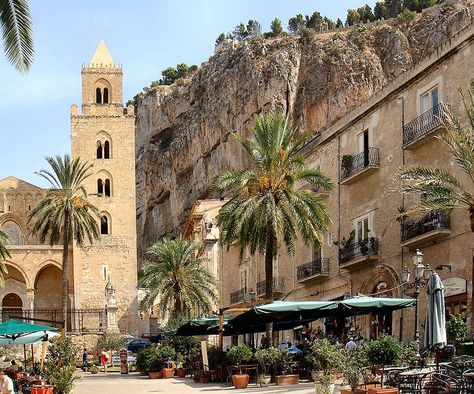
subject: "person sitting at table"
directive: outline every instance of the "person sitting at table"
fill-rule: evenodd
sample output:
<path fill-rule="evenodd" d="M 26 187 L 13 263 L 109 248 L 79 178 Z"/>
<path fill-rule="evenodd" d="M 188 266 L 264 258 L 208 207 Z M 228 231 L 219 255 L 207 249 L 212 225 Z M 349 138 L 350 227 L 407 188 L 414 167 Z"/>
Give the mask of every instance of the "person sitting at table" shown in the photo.
<path fill-rule="evenodd" d="M 19 366 L 17 365 L 15 360 L 11 360 L 11 364 L 8 368 L 8 370 L 14 373 L 17 373 L 19 370 Z"/>
<path fill-rule="evenodd" d="M 10 377 L 6 375 L 4 371 L 0 369 L 0 394 L 14 394 L 14 386 L 13 381 Z"/>

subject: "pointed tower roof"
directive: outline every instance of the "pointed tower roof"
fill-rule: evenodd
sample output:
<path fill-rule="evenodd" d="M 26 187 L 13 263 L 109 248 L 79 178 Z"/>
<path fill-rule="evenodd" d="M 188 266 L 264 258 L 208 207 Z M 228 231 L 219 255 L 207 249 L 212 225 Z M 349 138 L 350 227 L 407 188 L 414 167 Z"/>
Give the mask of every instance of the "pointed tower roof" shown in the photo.
<path fill-rule="evenodd" d="M 104 41 L 102 40 L 101 40 L 90 62 L 90 66 L 94 66 L 92 65 L 99 66 L 114 66 L 114 62 L 110 53 L 106 46 Z"/>

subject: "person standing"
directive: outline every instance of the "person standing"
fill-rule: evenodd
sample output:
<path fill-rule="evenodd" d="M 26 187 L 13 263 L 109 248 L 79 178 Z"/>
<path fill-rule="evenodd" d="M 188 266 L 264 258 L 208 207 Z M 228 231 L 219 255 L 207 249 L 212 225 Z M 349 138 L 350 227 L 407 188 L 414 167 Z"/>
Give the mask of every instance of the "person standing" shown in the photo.
<path fill-rule="evenodd" d="M 0 393 L 3 394 L 14 394 L 14 385 L 12 379 L 8 376 L 6 375 L 4 371 L 0 369 Z"/>
<path fill-rule="evenodd" d="M 101 363 L 104 369 L 104 373 L 107 373 L 107 369 L 108 357 L 104 349 L 102 349 L 101 354 Z"/>
<path fill-rule="evenodd" d="M 85 347 L 82 356 L 82 360 L 84 373 L 88 371 L 88 353 L 86 348 Z"/>
<path fill-rule="evenodd" d="M 349 341 L 346 343 L 345 347 L 348 352 L 353 351 L 357 346 L 352 337 L 350 337 Z"/>

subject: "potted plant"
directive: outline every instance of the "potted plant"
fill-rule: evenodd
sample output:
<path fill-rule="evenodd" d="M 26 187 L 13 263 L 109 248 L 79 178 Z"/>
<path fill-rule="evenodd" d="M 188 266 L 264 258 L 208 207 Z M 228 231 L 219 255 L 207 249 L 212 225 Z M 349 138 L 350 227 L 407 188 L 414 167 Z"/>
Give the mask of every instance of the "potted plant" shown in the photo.
<path fill-rule="evenodd" d="M 160 347 L 159 351 L 158 351 L 160 356 L 163 361 L 165 366 L 162 371 L 164 379 L 165 378 L 172 378 L 174 375 L 174 369 L 172 366 L 172 362 L 171 364 L 172 359 L 176 357 L 176 352 L 172 347 L 165 345 Z"/>
<path fill-rule="evenodd" d="M 366 394 L 367 391 L 359 388 L 359 384 L 363 379 L 362 369 L 361 367 L 367 364 L 365 354 L 365 350 L 363 346 L 362 347 L 358 347 L 351 351 L 347 352 L 345 357 L 344 374 L 344 379 L 345 383 L 350 386 L 350 390 L 341 389 L 341 394 Z"/>
<path fill-rule="evenodd" d="M 365 343 L 367 359 L 374 366 L 380 366 L 382 369 L 381 384 L 381 388 L 368 388 L 368 394 L 376 394 L 380 393 L 389 394 L 397 394 L 399 389 L 383 388 L 383 368 L 386 366 L 396 364 L 400 359 L 403 352 L 403 345 L 390 335 L 382 335 L 378 339 Z"/>
<path fill-rule="evenodd" d="M 185 367 L 185 359 L 182 353 L 178 352 L 176 356 L 178 366 L 176 372 L 178 377 L 181 378 L 185 378 L 186 376 L 187 371 Z"/>
<path fill-rule="evenodd" d="M 310 352 L 306 358 L 312 367 L 313 368 L 312 377 L 316 385 L 316 392 L 320 391 L 321 393 L 332 392 L 334 389 L 334 374 L 338 371 L 342 371 L 344 367 L 344 353 L 343 349 L 335 345 L 333 345 L 325 338 L 313 342 Z"/>
<path fill-rule="evenodd" d="M 449 340 L 453 342 L 455 346 L 459 345 L 463 341 L 464 341 L 468 334 L 468 328 L 466 323 L 461 315 L 450 315 L 449 319 L 446 323 L 446 332 Z"/>
<path fill-rule="evenodd" d="M 343 155 L 341 159 L 341 164 L 343 175 L 347 178 L 350 174 L 352 170 L 353 160 L 353 156 L 351 155 Z"/>
<path fill-rule="evenodd" d="M 425 365 L 432 364 L 434 364 L 435 361 L 435 357 L 436 353 L 434 349 L 433 348 L 426 350 L 424 357 L 424 361 Z"/>
<path fill-rule="evenodd" d="M 255 356 L 256 360 L 258 361 L 261 368 L 262 373 L 258 377 L 258 383 L 262 386 L 268 386 L 271 380 L 271 375 L 269 374 L 270 368 L 276 361 L 279 356 L 279 352 L 275 347 L 271 347 L 266 349 L 260 349 L 256 351 Z"/>
<path fill-rule="evenodd" d="M 418 343 L 415 341 L 410 342 L 410 343 L 403 345 L 403 349 L 400 362 L 408 366 L 414 366 L 419 365 L 420 361 L 418 346 Z"/>
<path fill-rule="evenodd" d="M 227 376 L 227 369 L 225 368 L 226 364 L 226 354 L 216 346 L 212 346 L 208 348 L 208 357 L 209 367 L 211 375 L 211 381 L 222 381 L 226 380 Z"/>
<path fill-rule="evenodd" d="M 93 374 L 98 374 L 99 370 L 98 366 L 96 365 L 92 365 L 89 369 L 89 371 Z"/>
<path fill-rule="evenodd" d="M 273 367 L 276 374 L 275 379 L 276 385 L 287 385 L 298 384 L 299 380 L 299 375 L 291 373 L 292 360 L 291 356 L 286 349 L 278 351 L 278 356 L 275 360 Z"/>
<path fill-rule="evenodd" d="M 52 385 L 54 385 L 54 392 L 58 394 L 68 394 L 72 392 L 76 378 L 74 375 L 74 368 L 67 368 L 63 367 L 54 371 L 49 377 L 49 380 Z"/>
<path fill-rule="evenodd" d="M 239 367 L 239 374 L 232 374 L 232 380 L 233 384 L 236 389 L 243 389 L 247 387 L 249 380 L 249 375 L 242 373 L 241 364 L 248 361 L 252 358 L 252 351 L 248 346 L 244 345 L 237 345 L 232 347 L 231 347 L 227 354 L 227 358 L 231 364 L 235 365 Z"/>
<path fill-rule="evenodd" d="M 199 374 L 199 383 L 204 384 L 206 384 L 210 382 L 210 372 L 208 371 L 200 371 Z"/>

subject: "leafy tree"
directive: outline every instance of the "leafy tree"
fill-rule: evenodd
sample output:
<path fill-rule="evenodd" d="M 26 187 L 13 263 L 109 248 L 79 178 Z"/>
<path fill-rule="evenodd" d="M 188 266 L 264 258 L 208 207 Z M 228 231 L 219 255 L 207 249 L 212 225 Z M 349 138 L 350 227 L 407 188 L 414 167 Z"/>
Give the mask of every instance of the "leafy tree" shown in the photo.
<path fill-rule="evenodd" d="M 469 330 L 467 324 L 461 315 L 450 315 L 449 319 L 446 323 L 446 331 L 449 338 L 457 344 L 465 340 L 469 334 Z"/>
<path fill-rule="evenodd" d="M 407 30 L 415 19 L 416 17 L 416 13 L 415 11 L 411 11 L 407 9 L 403 9 L 401 13 L 397 16 L 397 21 L 402 28 L 402 29 Z"/>
<path fill-rule="evenodd" d="M 346 23 L 350 26 L 351 26 L 361 21 L 361 17 L 358 12 L 358 11 L 353 9 L 349 9 L 347 12 L 347 14 Z"/>
<path fill-rule="evenodd" d="M 246 31 L 247 29 L 247 36 L 250 37 L 260 36 L 261 34 L 261 26 L 259 22 L 254 20 L 249 20 L 247 24 Z"/>
<path fill-rule="evenodd" d="M 88 200 L 88 196 L 83 184 L 92 175 L 90 171 L 92 164 L 81 162 L 80 158 L 71 159 L 69 155 L 62 156 L 45 157 L 52 170 L 41 169 L 37 174 L 47 180 L 51 185 L 46 194 L 31 211 L 28 217 L 29 222 L 33 220 L 32 234 L 39 234 L 39 243 L 44 243 L 48 237 L 50 245 L 62 244 L 63 248 L 62 259 L 62 276 L 61 280 L 62 292 L 62 308 L 64 327 L 67 327 L 68 289 L 69 263 L 69 249 L 74 241 L 80 246 L 85 245 L 87 240 L 91 244 L 100 237 L 98 223 L 100 219 L 98 209 Z"/>
<path fill-rule="evenodd" d="M 168 67 L 160 73 L 163 75 L 159 82 L 160 85 L 170 85 L 174 83 L 177 78 L 177 71 L 175 67 Z"/>
<path fill-rule="evenodd" d="M 304 26 L 301 30 L 301 42 L 304 43 L 308 43 L 312 41 L 315 35 L 315 31 L 313 29 L 305 27 Z"/>
<path fill-rule="evenodd" d="M 248 32 L 246 26 L 242 23 L 241 23 L 235 27 L 232 33 L 233 38 L 237 40 L 243 40 L 247 38 L 248 36 Z"/>
<path fill-rule="evenodd" d="M 388 16 L 388 14 L 386 6 L 384 2 L 377 2 L 374 8 L 374 16 L 376 20 L 386 19 Z"/>
<path fill-rule="evenodd" d="M 366 22 L 370 22 L 375 20 L 375 16 L 374 15 L 371 7 L 366 4 L 366 5 L 357 9 L 357 13 L 359 14 L 360 18 L 361 21 Z"/>
<path fill-rule="evenodd" d="M 312 17 L 307 16 L 305 17 L 306 21 L 305 25 L 307 29 L 308 28 L 316 30 L 320 30 L 324 20 L 323 16 L 318 12 L 316 11 L 310 16 Z"/>
<path fill-rule="evenodd" d="M 181 236 L 174 240 L 165 239 L 154 244 L 148 249 L 147 253 L 149 260 L 139 275 L 139 285 L 148 291 L 142 302 L 142 308 L 152 307 L 156 299 L 160 301 L 160 310 L 162 314 L 172 311 L 188 315 L 200 311 L 205 313 L 211 311 L 216 300 L 216 286 L 217 282 L 213 275 L 204 267 L 204 261 L 202 257 L 195 257 L 200 245 Z"/>
<path fill-rule="evenodd" d="M 214 179 L 213 188 L 220 193 L 229 193 L 232 197 L 220 210 L 217 220 L 220 231 L 220 243 L 229 246 L 236 242 L 240 249 L 241 255 L 247 247 L 253 255 L 257 252 L 265 254 L 265 267 L 266 297 L 273 298 L 273 263 L 280 245 L 284 244 L 290 254 L 294 254 L 296 238 L 300 233 L 305 244 L 317 246 L 321 245 L 321 234 L 326 228 L 329 222 L 329 216 L 325 206 L 317 196 L 306 190 L 298 190 L 297 184 L 306 183 L 312 187 L 320 187 L 323 191 L 332 189 L 332 181 L 319 170 L 308 166 L 299 150 L 311 136 L 305 132 L 298 137 L 299 128 L 291 124 L 288 118 L 276 113 L 256 117 L 255 124 L 248 138 L 244 139 L 234 134 L 237 141 L 243 148 L 250 161 L 248 168 L 242 171 L 231 170 L 223 172 Z"/>
<path fill-rule="evenodd" d="M 420 10 L 431 7 L 437 4 L 439 2 L 436 0 L 419 0 L 419 4 Z"/>
<path fill-rule="evenodd" d="M 404 7 L 405 8 L 411 11 L 413 11 L 417 12 L 421 11 L 420 4 L 419 0 L 405 0 L 403 5 Z"/>
<path fill-rule="evenodd" d="M 29 71 L 33 61 L 34 55 L 33 35 L 31 18 L 28 1 L 26 0 L 0 0 L 0 26 L 2 33 L 4 50 L 7 60 L 19 71 L 23 73 Z"/>
<path fill-rule="evenodd" d="M 302 28 L 305 27 L 306 23 L 305 17 L 301 14 L 299 14 L 294 17 L 290 18 L 288 22 L 288 31 L 292 34 L 296 35 L 300 34 Z"/>
<path fill-rule="evenodd" d="M 340 28 L 344 27 L 344 25 L 341 19 L 339 17 L 336 22 L 335 28 L 336 26 L 336 28 Z"/>
<path fill-rule="evenodd" d="M 222 43 L 226 38 L 225 33 L 221 33 L 217 38 L 215 42 L 215 44 L 216 46 Z"/>
<path fill-rule="evenodd" d="M 326 23 L 327 27 L 329 30 L 333 30 L 336 26 L 336 21 L 335 23 L 332 19 L 325 17 L 324 18 L 324 23 Z M 342 22 L 341 23 L 342 25 Z"/>
<path fill-rule="evenodd" d="M 402 8 L 403 1 L 401 0 L 385 0 L 385 4 L 387 11 L 387 17 L 389 18 L 393 18 L 395 17 L 401 12 Z"/>
<path fill-rule="evenodd" d="M 272 20 L 270 28 L 271 28 L 271 32 L 275 38 L 276 37 L 280 35 L 281 33 L 282 35 L 283 29 L 282 24 L 280 19 L 276 18 Z"/>
<path fill-rule="evenodd" d="M 123 336 L 119 333 L 112 332 L 108 332 L 103 335 L 103 336 L 99 338 L 96 349 L 97 349 L 99 353 L 102 349 L 115 351 L 120 349 L 125 346 L 125 342 Z"/>
<path fill-rule="evenodd" d="M 1 230 L 0 231 L 0 285 L 4 285 L 4 278 L 8 271 L 4 262 L 6 259 L 11 257 L 9 252 L 5 246 L 6 243 L 7 245 L 10 241 L 10 238 L 7 233 L 6 233 Z"/>
<path fill-rule="evenodd" d="M 399 178 L 403 181 L 400 189 L 402 193 L 407 194 L 423 195 L 418 204 L 403 213 L 407 215 L 413 214 L 418 215 L 442 210 L 465 209 L 469 215 L 471 232 L 474 232 L 474 195 L 472 191 L 474 187 L 474 156 L 472 147 L 474 146 L 474 83 L 471 83 L 466 92 L 460 91 L 465 112 L 468 120 L 467 125 L 463 122 L 449 109 L 444 110 L 440 115 L 440 119 L 446 127 L 447 131 L 438 138 L 451 153 L 457 166 L 467 177 L 468 181 L 464 183 L 453 175 L 450 170 L 423 166 L 411 167 L 402 167 L 398 173 Z"/>

